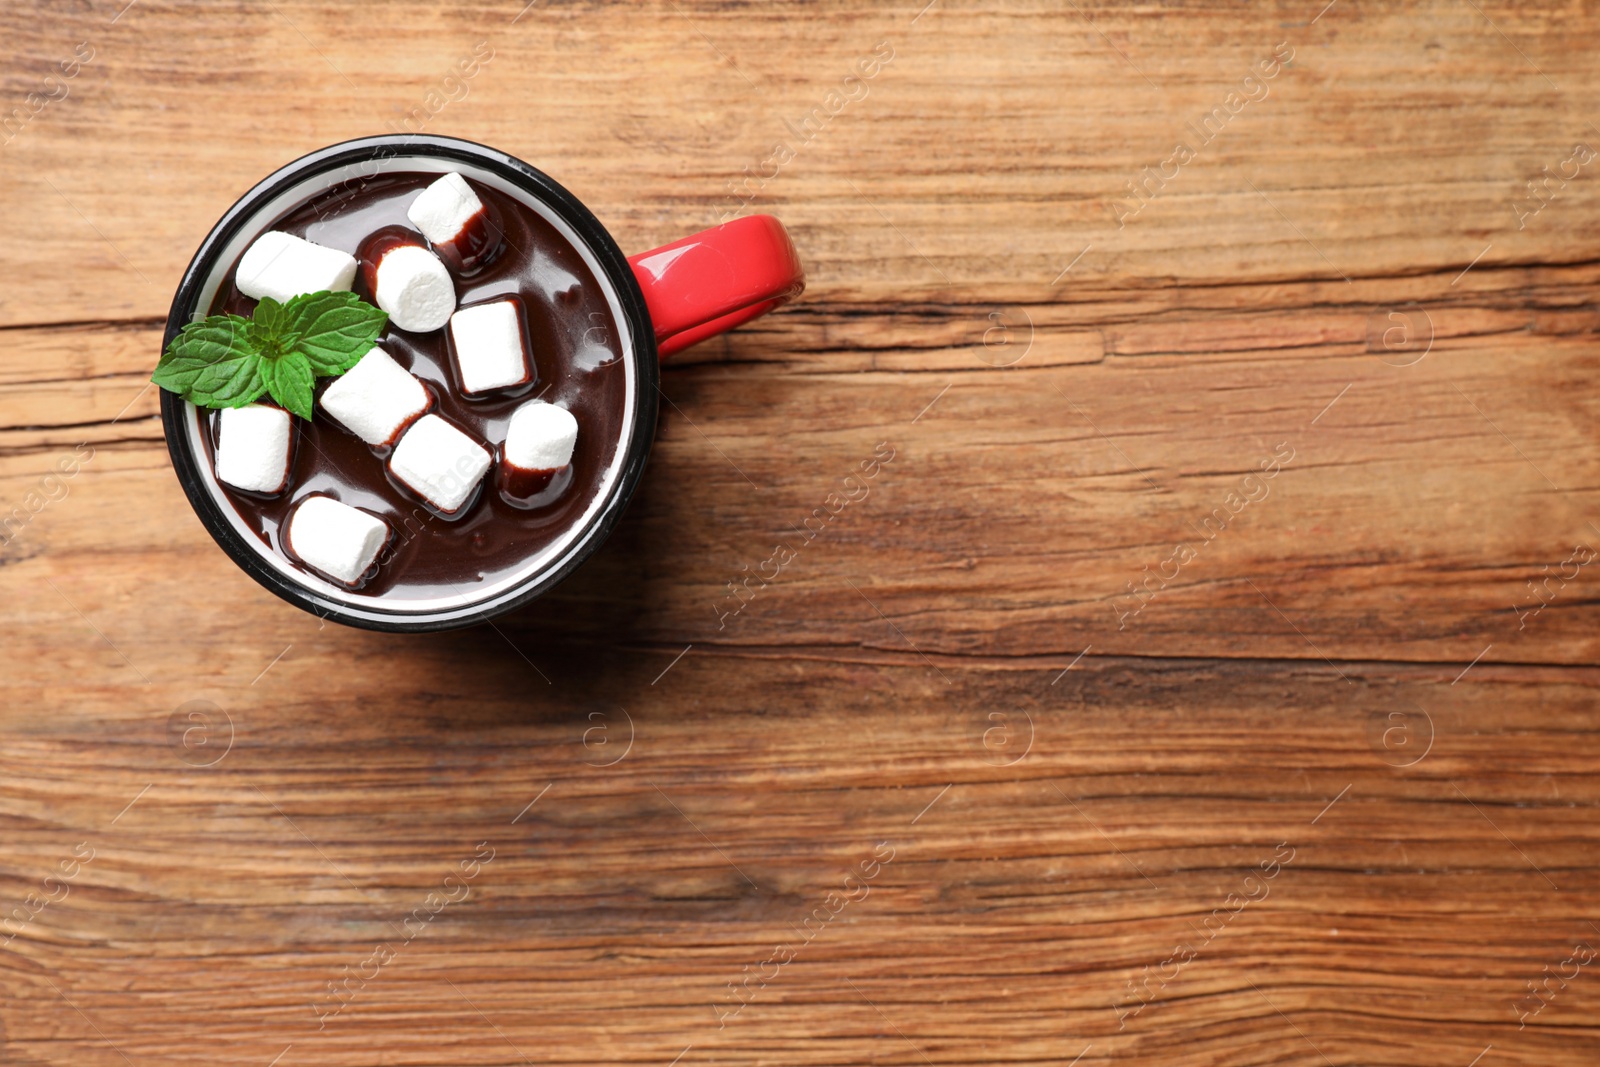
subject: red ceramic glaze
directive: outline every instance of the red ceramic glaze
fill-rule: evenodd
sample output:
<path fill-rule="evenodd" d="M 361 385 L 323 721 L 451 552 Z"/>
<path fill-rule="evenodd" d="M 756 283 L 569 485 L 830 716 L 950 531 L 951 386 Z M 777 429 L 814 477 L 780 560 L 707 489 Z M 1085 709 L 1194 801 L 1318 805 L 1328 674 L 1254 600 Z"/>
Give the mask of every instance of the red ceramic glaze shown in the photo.
<path fill-rule="evenodd" d="M 805 285 L 804 273 L 795 248 L 782 224 L 772 216 L 758 215 L 741 218 L 628 259 L 643 292 L 662 358 L 749 321 L 800 295 Z"/>

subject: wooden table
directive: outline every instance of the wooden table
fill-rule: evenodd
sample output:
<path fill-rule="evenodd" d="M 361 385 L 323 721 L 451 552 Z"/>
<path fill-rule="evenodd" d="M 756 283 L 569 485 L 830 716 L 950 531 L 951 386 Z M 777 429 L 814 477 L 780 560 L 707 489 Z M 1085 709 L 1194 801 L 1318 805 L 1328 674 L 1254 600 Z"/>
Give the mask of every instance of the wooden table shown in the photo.
<path fill-rule="evenodd" d="M 1119 5 L 1090 0 L 996 4 L 331 4 L 85 0 L 0 10 L 7 139 L 0 153 L 0 496 L 5 695 L 0 730 L 0 1060 L 7 1064 L 1202 1064 L 1593 1065 L 1600 1033 L 1600 770 L 1597 765 L 1600 206 L 1595 165 L 1600 15 L 1586 5 L 1432 2 Z M 659 443 L 641 496 L 605 550 L 552 597 L 491 629 L 407 640 L 321 625 L 257 588 L 210 542 L 172 476 L 148 379 L 175 280 L 214 219 L 260 176 L 314 147 L 403 125 L 498 145 L 555 175 L 636 252 L 749 210 L 775 212 L 791 227 L 811 274 L 803 301 L 669 366 Z M 729 593 L 782 545 L 795 551 L 777 578 Z M 877 454 L 865 492 L 845 479 Z"/>

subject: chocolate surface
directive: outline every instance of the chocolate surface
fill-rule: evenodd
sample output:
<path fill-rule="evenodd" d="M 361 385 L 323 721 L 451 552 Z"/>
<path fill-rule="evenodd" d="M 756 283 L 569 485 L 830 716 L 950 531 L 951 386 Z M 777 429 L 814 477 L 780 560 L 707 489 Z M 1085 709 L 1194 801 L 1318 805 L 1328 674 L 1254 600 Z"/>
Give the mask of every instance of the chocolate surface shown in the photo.
<path fill-rule="evenodd" d="M 455 516 L 443 516 L 398 484 L 386 470 L 390 448 L 369 446 L 318 410 L 312 423 L 297 418 L 290 488 L 271 500 L 221 486 L 229 501 L 271 551 L 288 560 L 281 536 L 293 505 L 317 492 L 375 513 L 389 523 L 394 533 L 361 594 L 401 598 L 467 594 L 515 571 L 574 525 L 602 490 L 605 471 L 615 459 L 626 414 L 626 380 L 616 323 L 599 283 L 572 243 L 528 206 L 495 189 L 472 183 L 504 235 L 499 257 L 468 279 L 455 275 L 458 307 L 513 295 L 522 305 L 536 380 L 530 385 L 480 398 L 464 397 L 454 372 L 444 329 L 416 335 L 390 325 L 377 342 L 402 366 L 421 379 L 433 397 L 432 410 L 489 448 L 497 461 L 512 411 L 532 396 L 569 408 L 580 424 L 571 466 L 531 499 L 507 499 L 494 467 L 485 477 L 471 503 Z M 369 238 L 390 226 L 411 233 L 405 207 L 437 174 L 402 173 L 370 179 L 359 188 L 335 187 L 267 225 L 358 256 Z M 256 303 L 234 286 L 235 261 L 208 312 L 250 315 Z M 199 409 L 208 460 L 214 467 L 217 412 Z M 367 283 L 358 276 L 355 292 L 371 301 Z M 318 379 L 319 394 L 332 379 Z"/>

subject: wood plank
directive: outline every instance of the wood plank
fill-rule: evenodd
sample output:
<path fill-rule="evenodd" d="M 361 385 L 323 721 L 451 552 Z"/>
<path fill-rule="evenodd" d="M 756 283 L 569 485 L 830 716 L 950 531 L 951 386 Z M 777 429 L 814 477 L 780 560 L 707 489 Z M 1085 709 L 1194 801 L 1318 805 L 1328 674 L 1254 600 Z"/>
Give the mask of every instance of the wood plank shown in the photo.
<path fill-rule="evenodd" d="M 60 1003 L 64 993 L 134 1062 L 270 1058 L 292 1042 L 298 1056 L 357 1063 L 373 1041 L 405 1040 L 407 1062 L 510 1062 L 515 1048 L 564 1062 L 667 1062 L 688 1044 L 709 1059 L 768 1057 L 793 1044 L 807 1063 L 889 1060 L 969 1063 L 1134 1055 L 1176 1063 L 1311 1062 L 1307 1039 L 1336 1061 L 1416 1062 L 1512 1032 L 1524 981 L 1593 937 L 1592 818 L 1600 782 L 1582 749 L 1592 733 L 1595 671 L 1490 667 L 1443 703 L 1426 669 L 1385 667 L 1353 691 L 1294 664 L 1088 660 L 1054 685 L 1055 670 L 942 666 L 948 686 L 922 663 L 803 662 L 695 650 L 652 686 L 667 657 L 563 643 L 553 627 L 518 639 L 560 653 L 548 686 L 520 661 L 465 635 L 420 638 L 398 659 L 377 636 L 308 627 L 263 680 L 153 676 L 143 708 L 88 701 L 33 724 L 3 758 L 10 886 L 22 893 L 82 841 L 94 854 L 70 889 L 11 943 L 6 1021 L 11 1050 L 49 1063 L 61 1041 L 78 1062 L 111 1062 L 104 1040 Z M 1574 981 L 1506 1051 L 1511 1063 L 1580 1055 L 1593 992 Z M 204 691 L 231 719 L 234 746 L 212 767 L 190 767 L 155 709 Z M 1413 694 L 1434 704 L 1432 747 L 1418 761 L 1373 730 Z M 794 928 L 882 843 L 868 890 L 805 940 Z M 309 1007 L 381 945 L 393 952 L 328 1020 Z M 786 942 L 797 952 L 734 1016 L 728 987 Z M 1130 991 L 1178 945 L 1196 950 L 1164 987 Z M 460 895 L 433 920 L 401 926 L 435 892 Z M 442 884 L 486 840 L 494 853 L 473 878 Z M 1533 687 L 1546 713 L 1529 723 L 1505 715 Z M 88 664 L 77 675 L 80 701 L 115 672 Z M 335 697 L 328 682 L 355 666 L 361 692 Z M 845 698 L 808 706 L 787 694 L 832 693 Z M 115 757 L 91 736 L 120 735 Z"/>
<path fill-rule="evenodd" d="M 422 128 L 499 146 L 545 169 L 586 199 L 629 251 L 644 250 L 710 224 L 742 203 L 728 187 L 762 171 L 778 141 L 795 152 L 748 206 L 781 214 L 794 230 L 816 293 L 834 296 L 992 299 L 995 292 L 1043 294 L 1071 259 L 1093 245 L 1068 278 L 1073 286 L 1223 285 L 1317 276 L 1330 300 L 1349 279 L 1457 273 L 1492 243 L 1479 265 L 1584 262 L 1600 231 L 1600 207 L 1582 169 L 1547 208 L 1516 229 L 1525 181 L 1567 160 L 1574 142 L 1597 136 L 1582 110 L 1596 77 L 1587 59 L 1600 35 L 1595 12 L 1497 9 L 1492 24 L 1468 4 L 1367 5 L 1320 19 L 1202 4 L 1164 8 L 1160 19 L 1113 4 L 1012 3 L 1004 12 L 945 4 L 868 10 L 837 0 L 801 14 L 784 6 L 649 4 L 618 19 L 604 3 L 535 6 L 388 4 L 388 15 L 299 1 L 241 10 L 141 3 L 117 22 L 89 7 L 39 20 L 20 7 L 0 14 L 0 32 L 19 59 L 6 84 L 21 98 L 84 41 L 94 57 L 0 152 L 0 180 L 30 207 L 0 219 L 0 266 L 10 280 L 0 324 L 164 315 L 187 258 L 218 215 L 264 174 L 315 147 L 392 128 L 482 42 L 495 56 Z M 1119 227 L 1128 188 L 1184 139 L 1283 41 L 1295 56 L 1170 180 Z M 808 141 L 791 133 L 884 40 L 895 57 Z"/>
<path fill-rule="evenodd" d="M 1600 649 L 1582 549 L 1596 550 L 1594 404 L 1572 387 L 1596 371 L 1589 312 L 1567 310 L 1595 297 L 1583 270 L 1578 281 L 1510 292 L 1456 304 L 1371 306 L 1301 318 L 1306 287 L 1275 286 L 1278 304 L 1246 312 L 1144 306 L 1111 293 L 1101 303 L 1129 305 L 1104 331 L 1104 356 L 1084 362 L 1076 309 L 1006 307 L 1008 345 L 982 344 L 983 307 L 936 307 L 880 316 L 815 305 L 718 344 L 665 372 L 663 422 L 650 477 L 613 544 L 533 616 L 567 615 L 569 624 L 651 645 L 862 646 L 935 656 L 1036 657 L 1063 664 L 1089 645 L 1099 654 L 1301 657 L 1336 673 L 1345 660 L 1430 661 L 1448 679 L 1472 662 L 1591 663 Z M 170 569 L 205 564 L 237 596 L 260 595 L 207 541 L 166 472 L 153 393 L 132 372 L 160 346 L 157 329 L 12 330 L 29 364 L 67 365 L 73 348 L 97 349 L 103 375 L 87 380 L 70 370 L 13 387 L 0 402 L 0 441 L 10 453 L 0 484 L 16 509 L 54 462 L 80 444 L 129 450 L 110 474 L 85 466 L 81 507 L 111 520 L 99 528 L 42 513 L 27 539 L 47 551 L 91 556 L 129 577 L 163 554 Z M 1403 348 L 1382 345 L 1394 321 L 1413 331 Z M 779 545 L 795 555 L 782 569 L 770 563 Z"/>

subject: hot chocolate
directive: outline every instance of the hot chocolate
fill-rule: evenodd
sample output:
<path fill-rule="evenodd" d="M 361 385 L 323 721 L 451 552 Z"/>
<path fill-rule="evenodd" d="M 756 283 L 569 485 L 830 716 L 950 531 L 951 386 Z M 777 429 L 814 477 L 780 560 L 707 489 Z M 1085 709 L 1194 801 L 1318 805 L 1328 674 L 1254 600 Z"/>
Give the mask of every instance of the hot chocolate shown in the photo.
<path fill-rule="evenodd" d="M 422 383 L 420 394 L 378 356 L 345 393 L 380 390 L 401 404 L 397 429 L 354 414 L 335 419 L 322 400 L 343 378 L 318 378 L 313 419 L 294 418 L 287 477 L 277 495 L 241 489 L 219 478 L 225 497 L 270 552 L 364 596 L 420 598 L 471 592 L 511 574 L 576 524 L 603 491 L 626 423 L 627 388 L 621 338 L 603 288 L 573 243 L 529 205 L 495 188 L 471 182 L 482 210 L 458 213 L 462 178 L 441 184 L 439 173 L 389 173 L 353 186 L 336 187 L 261 227 L 353 256 L 362 266 L 349 284 L 360 299 L 397 308 L 376 344 L 394 365 Z M 389 529 L 372 563 L 354 580 L 289 545 L 288 526 L 297 509 L 313 498 L 331 499 L 382 520 Z M 429 247 L 449 269 L 459 319 L 434 329 L 406 330 L 396 320 L 431 326 L 440 287 L 420 255 Z M 208 311 L 249 317 L 258 305 L 238 284 L 248 249 L 230 268 Z M 438 486 L 427 465 L 459 448 L 469 485 Z M 224 414 L 196 407 L 209 462 L 215 465 Z M 378 533 L 349 524 L 320 502 L 311 509 L 370 548 Z M 493 349 L 520 343 L 527 357 L 525 367 Z M 469 365 L 460 348 L 466 338 L 488 353 Z M 422 213 L 408 211 L 426 189 L 438 185 Z M 250 273 L 270 274 L 273 261 L 263 256 Z M 562 414 L 538 410 L 537 400 L 561 409 Z"/>

